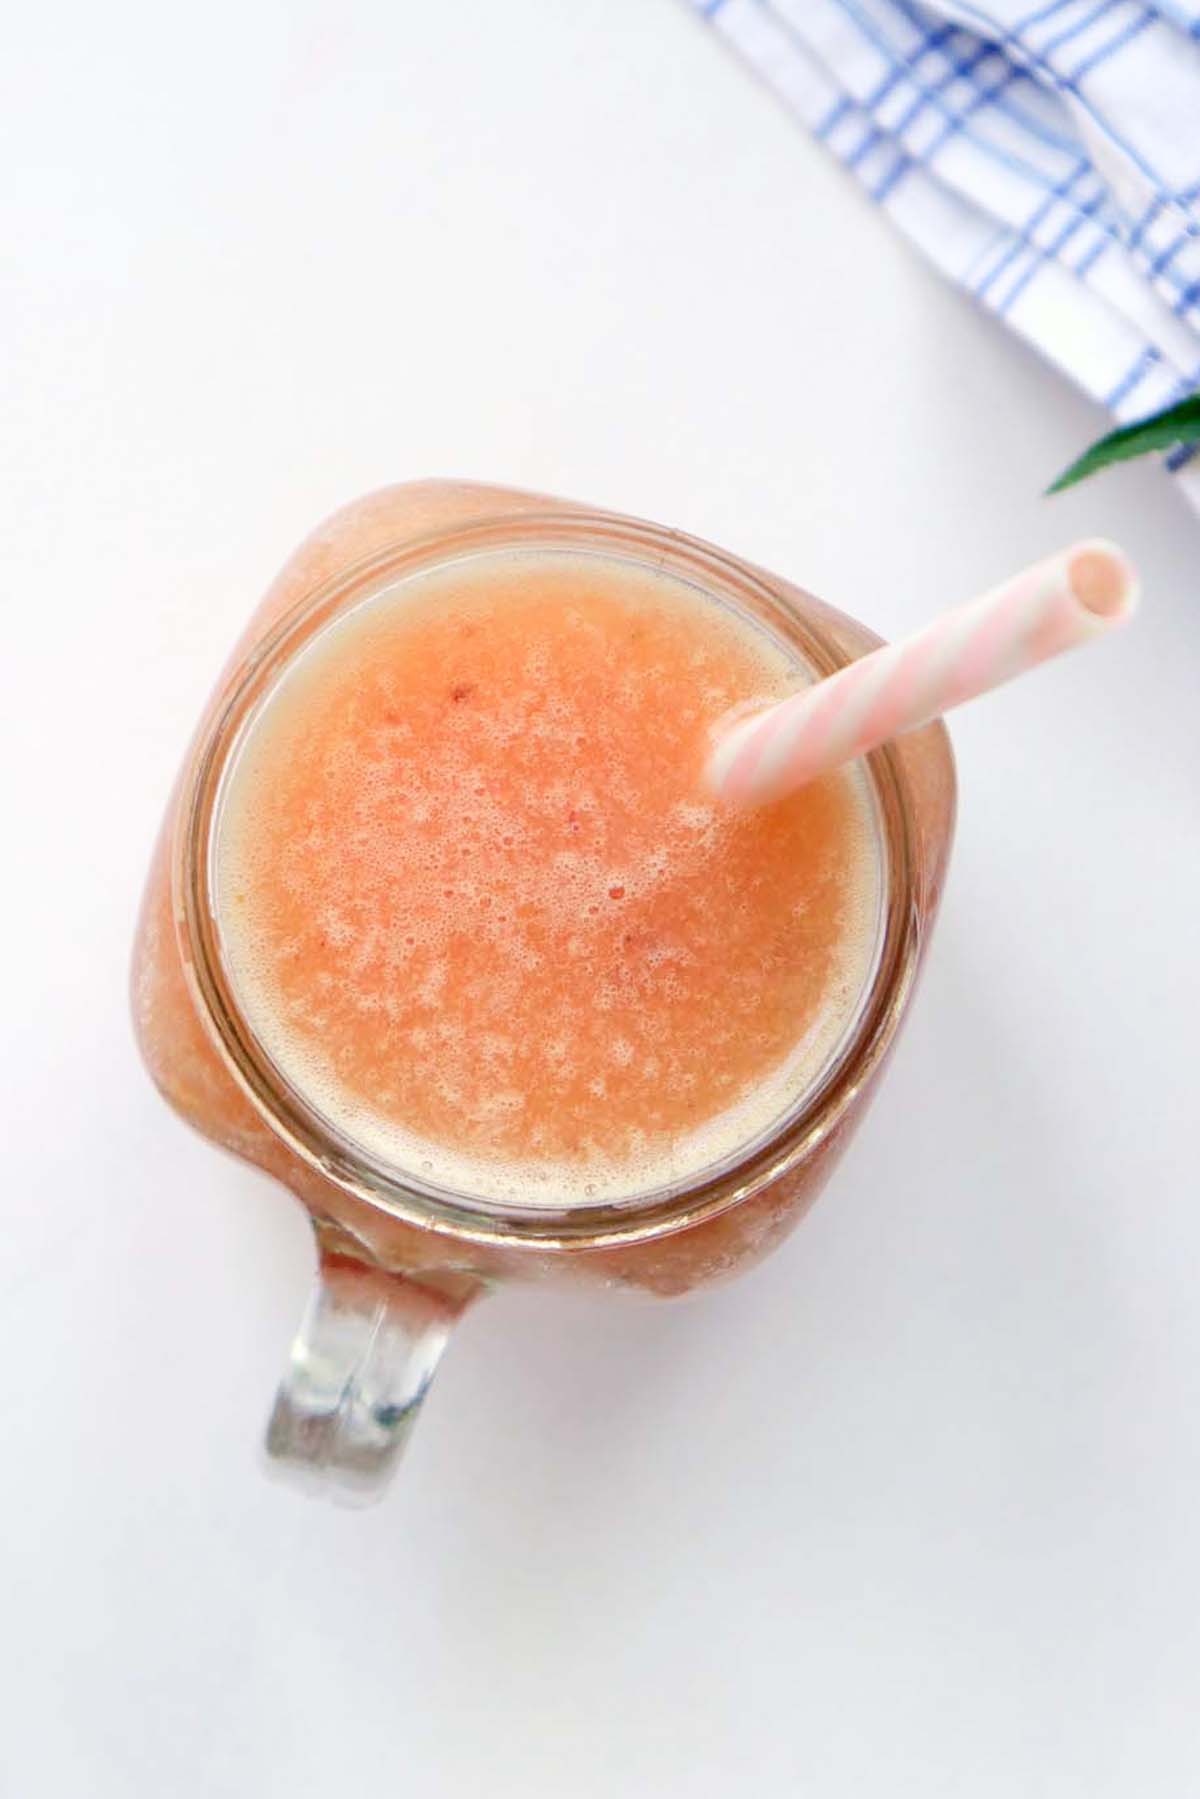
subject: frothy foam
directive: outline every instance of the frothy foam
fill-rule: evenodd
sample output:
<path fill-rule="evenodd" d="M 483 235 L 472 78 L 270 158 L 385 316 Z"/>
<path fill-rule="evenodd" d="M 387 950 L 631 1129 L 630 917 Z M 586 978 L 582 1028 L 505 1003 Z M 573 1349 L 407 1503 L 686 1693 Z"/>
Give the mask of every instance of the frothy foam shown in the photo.
<path fill-rule="evenodd" d="M 555 1207 L 625 1201 L 693 1180 L 765 1136 L 810 1088 L 841 1041 L 875 965 L 881 881 L 872 797 L 860 771 L 844 771 L 768 826 L 725 815 L 706 799 L 696 776 L 708 724 L 743 699 L 780 694 L 805 671 L 783 641 L 677 578 L 589 552 L 493 551 L 396 583 L 325 628 L 286 669 L 243 735 L 223 786 L 213 868 L 223 955 L 246 1021 L 283 1078 L 335 1132 L 417 1181 L 486 1202 Z M 779 888 L 805 860 L 791 894 Z"/>

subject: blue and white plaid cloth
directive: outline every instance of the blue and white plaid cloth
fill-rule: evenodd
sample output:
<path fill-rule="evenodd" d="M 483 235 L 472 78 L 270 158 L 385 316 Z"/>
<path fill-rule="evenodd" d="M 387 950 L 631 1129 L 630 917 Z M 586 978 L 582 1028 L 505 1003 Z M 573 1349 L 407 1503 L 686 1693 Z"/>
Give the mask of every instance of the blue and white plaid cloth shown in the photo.
<path fill-rule="evenodd" d="M 927 0 L 690 0 L 939 268 L 1018 332 L 1122 422 L 1149 414 L 1200 387 L 1200 0 L 1042 0 Z"/>

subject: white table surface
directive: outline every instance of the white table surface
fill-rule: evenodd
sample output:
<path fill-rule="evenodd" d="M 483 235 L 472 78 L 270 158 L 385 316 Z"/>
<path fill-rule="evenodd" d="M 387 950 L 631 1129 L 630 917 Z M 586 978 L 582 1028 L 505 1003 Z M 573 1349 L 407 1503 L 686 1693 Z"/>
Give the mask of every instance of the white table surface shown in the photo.
<path fill-rule="evenodd" d="M 24 7 L 7 42 L 3 481 L 4 1072 L 6 1160 L 0 1284 L 4 1480 L 0 1495 L 0 1790 L 14 1799 L 285 1799 L 398 1792 L 426 1799 L 819 1795 L 823 1799 L 1175 1796 L 1194 1790 L 1200 1745 L 1200 1250 L 1196 1134 L 1200 522 L 1155 468 L 1133 468 L 1050 504 L 1038 491 L 1102 423 L 1092 409 L 932 275 L 675 0 L 174 7 Z M 1041 673 L 959 717 L 962 821 L 939 937 L 891 1079 L 819 1208 L 770 1264 L 729 1288 L 672 1308 L 510 1291 L 479 1309 L 452 1348 L 399 1481 L 374 1511 L 341 1511 L 267 1482 L 256 1445 L 311 1270 L 304 1216 L 281 1192 L 188 1134 L 156 1099 L 134 1058 L 123 993 L 132 922 L 153 831 L 192 719 L 243 616 L 291 545 L 331 506 L 377 483 L 450 472 L 553 490 L 681 525 L 791 574 L 893 634 L 1078 533 L 1117 535 L 1144 564 L 1145 615 L 1126 638 Z"/>

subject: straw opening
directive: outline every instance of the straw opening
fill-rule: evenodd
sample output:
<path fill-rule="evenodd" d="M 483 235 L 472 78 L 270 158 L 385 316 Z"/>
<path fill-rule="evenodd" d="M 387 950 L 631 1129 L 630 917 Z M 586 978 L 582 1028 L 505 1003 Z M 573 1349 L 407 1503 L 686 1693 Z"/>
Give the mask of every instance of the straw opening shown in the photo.
<path fill-rule="evenodd" d="M 1116 547 L 1100 541 L 1083 545 L 1067 557 L 1067 577 L 1072 593 L 1080 605 L 1100 623 L 1115 623 L 1132 609 L 1136 596 L 1136 584 L 1131 565 Z"/>

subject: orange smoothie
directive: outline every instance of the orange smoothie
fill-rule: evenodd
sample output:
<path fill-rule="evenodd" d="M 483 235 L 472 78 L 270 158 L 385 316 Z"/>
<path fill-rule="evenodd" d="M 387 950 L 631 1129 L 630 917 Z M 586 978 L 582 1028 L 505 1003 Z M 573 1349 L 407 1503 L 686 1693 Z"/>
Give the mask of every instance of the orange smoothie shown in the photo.
<path fill-rule="evenodd" d="M 490 550 L 402 580 L 326 625 L 287 667 L 259 707 L 235 752 L 220 802 L 213 864 L 222 957 L 246 1020 L 280 1075 L 339 1133 L 419 1183 L 490 1201 L 553 1206 L 642 1198 L 721 1166 L 778 1125 L 836 1053 L 874 969 L 882 888 L 881 852 L 869 789 L 859 770 L 842 771 L 756 813 L 726 814 L 706 796 L 699 777 L 711 726 L 734 705 L 780 695 L 806 674 L 790 645 L 685 581 L 592 551 Z"/>

